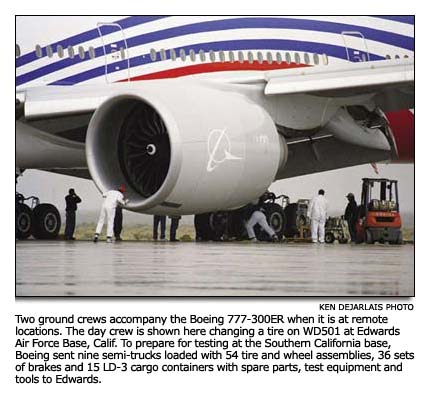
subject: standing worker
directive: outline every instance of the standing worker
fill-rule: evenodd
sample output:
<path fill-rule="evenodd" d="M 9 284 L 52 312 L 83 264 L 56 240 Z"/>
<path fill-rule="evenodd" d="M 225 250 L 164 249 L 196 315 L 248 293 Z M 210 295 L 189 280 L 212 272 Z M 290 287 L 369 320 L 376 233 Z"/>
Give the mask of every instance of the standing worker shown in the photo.
<path fill-rule="evenodd" d="M 317 243 L 319 236 L 319 242 L 324 244 L 325 238 L 325 225 L 327 217 L 328 202 L 324 196 L 325 192 L 323 189 L 320 189 L 317 196 L 313 198 L 309 205 L 308 215 L 311 221 L 311 234 L 313 243 Z"/>
<path fill-rule="evenodd" d="M 81 202 L 80 197 L 76 194 L 74 189 L 70 188 L 68 194 L 65 198 L 66 204 L 66 219 L 65 232 L 64 234 L 65 240 L 75 240 L 75 238 L 73 237 L 75 229 L 77 204 Z"/>
<path fill-rule="evenodd" d="M 177 230 L 179 225 L 179 221 L 181 218 L 181 216 L 176 216 L 169 216 L 170 220 L 171 218 L 170 233 L 170 242 L 177 242 L 180 240 L 176 238 Z"/>
<path fill-rule="evenodd" d="M 160 225 L 160 240 L 165 240 L 166 222 L 166 216 L 164 215 L 154 215 L 153 220 L 153 239 L 156 240 L 158 239 L 158 225 Z"/>
<path fill-rule="evenodd" d="M 348 199 L 348 203 L 345 210 L 344 217 L 344 218 L 348 223 L 351 239 L 352 242 L 356 242 L 356 229 L 357 213 L 357 209 L 358 209 L 354 194 L 352 193 L 348 193 L 346 197 Z"/>
<path fill-rule="evenodd" d="M 124 199 L 125 187 L 124 185 L 119 185 L 118 191 L 114 190 L 107 191 L 103 195 L 104 201 L 102 205 L 98 223 L 96 229 L 93 241 L 97 242 L 102 230 L 105 219 L 105 215 L 107 218 L 107 242 L 112 243 L 113 228 L 116 209 L 118 205 L 124 205 L 129 201 Z"/>
<path fill-rule="evenodd" d="M 278 240 L 277 236 L 274 231 L 269 225 L 266 218 L 263 207 L 264 201 L 266 197 L 267 192 L 260 197 L 257 205 L 249 204 L 245 207 L 245 216 L 248 218 L 245 224 L 249 240 L 256 242 L 257 240 L 254 229 L 255 225 L 260 225 L 263 229 L 269 236 L 272 241 L 276 241 Z"/>
<path fill-rule="evenodd" d="M 116 241 L 122 241 L 121 237 L 123 218 L 123 209 L 122 207 L 119 203 L 116 208 L 116 211 L 114 221 L 114 225 L 113 229 L 114 235 Z"/>

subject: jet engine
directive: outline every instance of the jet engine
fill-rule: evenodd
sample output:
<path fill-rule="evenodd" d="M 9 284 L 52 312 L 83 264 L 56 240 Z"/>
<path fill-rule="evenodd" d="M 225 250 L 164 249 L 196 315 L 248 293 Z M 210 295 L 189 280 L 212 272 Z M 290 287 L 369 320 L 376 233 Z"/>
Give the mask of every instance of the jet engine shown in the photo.
<path fill-rule="evenodd" d="M 186 80 L 182 82 L 164 80 L 160 82 L 146 82 L 126 89 L 108 99 L 96 110 L 89 124 L 86 142 L 86 154 L 90 174 L 100 191 L 115 189 L 121 184 L 127 185 L 128 209 L 145 213 L 179 215 L 224 210 L 238 207 L 258 198 L 274 180 L 277 172 L 286 162 L 288 154 L 285 140 L 278 133 L 271 117 L 264 109 L 244 95 L 234 92 L 227 86 L 218 86 Z"/>

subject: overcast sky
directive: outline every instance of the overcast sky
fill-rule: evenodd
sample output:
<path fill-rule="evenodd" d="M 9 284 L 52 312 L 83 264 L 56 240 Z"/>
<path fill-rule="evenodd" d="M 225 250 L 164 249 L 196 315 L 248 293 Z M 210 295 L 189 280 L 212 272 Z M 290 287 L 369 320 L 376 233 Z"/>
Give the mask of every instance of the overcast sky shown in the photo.
<path fill-rule="evenodd" d="M 351 191 L 359 200 L 361 189 L 361 178 L 366 177 L 384 177 L 399 180 L 399 191 L 402 214 L 411 214 L 414 209 L 414 166 L 409 164 L 378 165 L 379 176 L 375 172 L 370 165 L 366 165 L 293 178 L 279 181 L 271 185 L 271 190 L 279 194 L 287 194 L 293 202 L 299 198 L 312 198 L 320 188 L 324 189 L 330 205 L 331 214 L 342 214 L 346 204 L 346 194 Z M 102 201 L 100 194 L 92 181 L 50 173 L 33 170 L 27 170 L 18 181 L 17 190 L 26 196 L 33 195 L 38 196 L 42 202 L 54 203 L 62 213 L 65 208 L 64 198 L 70 187 L 74 188 L 83 201 L 78 208 L 82 212 L 97 211 Z M 137 222 L 146 222 L 146 218 L 134 216 Z"/>

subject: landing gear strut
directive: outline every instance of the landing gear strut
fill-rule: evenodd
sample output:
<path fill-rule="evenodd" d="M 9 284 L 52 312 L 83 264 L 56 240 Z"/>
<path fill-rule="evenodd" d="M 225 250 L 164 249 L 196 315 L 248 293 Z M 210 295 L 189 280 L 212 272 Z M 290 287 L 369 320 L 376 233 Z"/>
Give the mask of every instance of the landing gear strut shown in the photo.
<path fill-rule="evenodd" d="M 41 204 L 38 197 L 31 197 L 25 198 L 21 193 L 16 193 L 15 202 L 16 224 L 16 239 L 25 239 L 32 235 L 37 239 L 53 239 L 57 237 L 59 233 L 61 225 L 61 218 L 59 212 L 55 206 L 51 204 Z M 24 203 L 29 200 L 31 203 L 31 207 Z"/>

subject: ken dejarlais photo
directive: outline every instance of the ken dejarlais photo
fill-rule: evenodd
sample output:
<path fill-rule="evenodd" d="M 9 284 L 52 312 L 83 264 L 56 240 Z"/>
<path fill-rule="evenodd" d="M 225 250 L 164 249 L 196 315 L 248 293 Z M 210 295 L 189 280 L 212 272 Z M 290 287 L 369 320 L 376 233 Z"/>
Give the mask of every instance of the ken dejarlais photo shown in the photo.
<path fill-rule="evenodd" d="M 16 16 L 16 160 L 15 227 L 16 249 L 15 296 L 414 296 L 414 16 L 20 16 Z"/>

